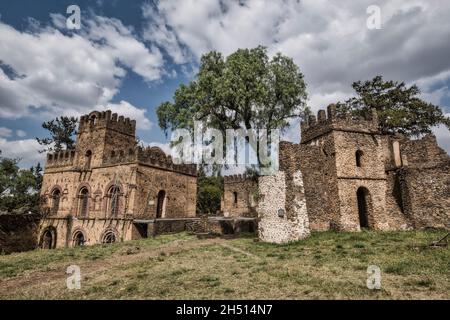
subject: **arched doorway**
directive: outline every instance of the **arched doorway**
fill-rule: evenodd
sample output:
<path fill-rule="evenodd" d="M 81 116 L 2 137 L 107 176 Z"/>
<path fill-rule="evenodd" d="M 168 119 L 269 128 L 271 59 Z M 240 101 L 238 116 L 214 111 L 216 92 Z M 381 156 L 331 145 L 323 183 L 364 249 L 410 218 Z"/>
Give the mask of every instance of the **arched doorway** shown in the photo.
<path fill-rule="evenodd" d="M 359 187 L 357 191 L 357 199 L 358 211 L 360 226 L 360 228 L 370 228 L 370 224 L 369 217 L 371 213 L 371 201 L 370 194 L 367 188 L 363 187 Z"/>
<path fill-rule="evenodd" d="M 84 234 L 81 230 L 79 230 L 75 232 L 73 236 L 73 247 L 83 246 L 85 243 L 86 242 Z"/>
<path fill-rule="evenodd" d="M 164 216 L 162 215 L 165 215 L 165 203 L 166 193 L 164 190 L 160 190 L 157 197 L 157 205 L 156 218 L 160 218 Z"/>
<path fill-rule="evenodd" d="M 43 249 L 54 249 L 56 246 L 56 229 L 53 227 L 47 227 L 43 232 L 41 236 L 39 247 Z"/>

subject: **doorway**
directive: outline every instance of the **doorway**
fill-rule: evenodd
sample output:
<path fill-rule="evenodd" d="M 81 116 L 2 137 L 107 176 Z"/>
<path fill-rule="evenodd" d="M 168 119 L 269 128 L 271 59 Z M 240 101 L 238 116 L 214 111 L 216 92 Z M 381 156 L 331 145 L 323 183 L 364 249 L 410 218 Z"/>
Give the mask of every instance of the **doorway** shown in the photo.
<path fill-rule="evenodd" d="M 162 218 L 165 214 L 165 203 L 166 193 L 164 190 L 160 190 L 157 197 L 157 207 L 156 218 Z"/>
<path fill-rule="evenodd" d="M 370 228 L 369 220 L 370 210 L 371 201 L 370 200 L 370 194 L 367 188 L 363 187 L 359 187 L 357 191 L 357 199 L 358 211 L 360 226 L 361 229 L 366 228 Z"/>

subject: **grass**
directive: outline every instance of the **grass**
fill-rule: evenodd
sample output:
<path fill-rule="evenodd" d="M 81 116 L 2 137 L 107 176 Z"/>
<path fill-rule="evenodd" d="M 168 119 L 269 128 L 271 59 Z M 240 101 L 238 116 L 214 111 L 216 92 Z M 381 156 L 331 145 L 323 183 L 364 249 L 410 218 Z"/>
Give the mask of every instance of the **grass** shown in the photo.
<path fill-rule="evenodd" d="M 358 233 L 339 233 L 331 232 L 315 233 L 303 241 L 282 245 L 258 242 L 248 234 L 232 240 L 218 239 L 208 239 L 200 240 L 186 234 L 166 235 L 155 238 L 115 244 L 47 251 L 43 250 L 0 256 L 0 299 L 7 299 L 178 299 L 450 299 L 450 247 L 430 248 L 428 244 L 444 235 L 444 231 L 381 232 L 365 231 Z M 80 290 L 67 290 L 65 269 L 70 265 L 80 265 L 82 280 Z M 381 290 L 371 290 L 366 287 L 368 265 L 375 265 L 381 268 Z"/>

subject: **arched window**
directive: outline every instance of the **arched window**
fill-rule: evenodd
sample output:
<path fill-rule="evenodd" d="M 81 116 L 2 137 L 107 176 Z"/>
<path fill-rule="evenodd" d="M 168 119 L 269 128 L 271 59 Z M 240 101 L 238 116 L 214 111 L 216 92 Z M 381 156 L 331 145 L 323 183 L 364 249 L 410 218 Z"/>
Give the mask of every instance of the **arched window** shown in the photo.
<path fill-rule="evenodd" d="M 92 152 L 93 151 L 90 150 L 86 151 L 85 158 L 85 169 L 90 169 L 91 165 Z"/>
<path fill-rule="evenodd" d="M 233 192 L 233 201 L 234 205 L 237 205 L 238 201 L 238 194 L 237 192 Z"/>
<path fill-rule="evenodd" d="M 88 214 L 88 208 L 89 192 L 87 188 L 85 187 L 84 187 L 80 190 L 79 195 L 79 216 L 82 217 L 86 217 Z"/>
<path fill-rule="evenodd" d="M 73 236 L 73 247 L 82 246 L 86 243 L 85 237 L 82 231 L 79 230 L 75 232 Z"/>
<path fill-rule="evenodd" d="M 361 150 L 357 150 L 355 154 L 356 165 L 357 167 L 361 167 L 362 166 L 362 162 L 363 152 Z"/>
<path fill-rule="evenodd" d="M 112 151 L 111 152 L 111 158 L 115 158 L 116 154 L 114 150 Z"/>
<path fill-rule="evenodd" d="M 97 118 L 94 114 L 93 116 L 91 116 L 90 120 L 90 124 L 92 125 L 96 125 L 97 123 Z"/>
<path fill-rule="evenodd" d="M 58 189 L 54 189 L 54 190 L 52 193 L 52 200 L 51 215 L 55 215 L 58 213 L 60 200 L 61 194 L 60 190 Z"/>
<path fill-rule="evenodd" d="M 111 230 L 107 230 L 104 234 L 102 238 L 102 243 L 106 244 L 109 243 L 113 243 L 117 241 L 115 232 Z"/>
<path fill-rule="evenodd" d="M 118 215 L 119 211 L 120 201 L 120 188 L 117 186 L 112 186 L 108 191 L 109 205 L 108 207 L 110 215 L 114 217 Z"/>

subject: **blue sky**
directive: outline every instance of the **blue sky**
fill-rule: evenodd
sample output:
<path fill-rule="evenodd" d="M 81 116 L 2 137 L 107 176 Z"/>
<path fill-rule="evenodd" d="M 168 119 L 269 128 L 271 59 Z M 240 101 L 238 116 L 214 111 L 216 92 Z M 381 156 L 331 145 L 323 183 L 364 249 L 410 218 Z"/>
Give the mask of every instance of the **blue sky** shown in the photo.
<path fill-rule="evenodd" d="M 40 123 L 61 114 L 78 116 L 94 109 L 110 109 L 138 120 L 137 135 L 146 143 L 166 144 L 167 140 L 157 124 L 155 109 L 162 102 L 171 99 L 176 88 L 182 83 L 187 83 L 195 74 L 201 54 L 215 49 L 227 55 L 239 48 L 266 45 L 270 55 L 279 52 L 291 56 L 303 72 L 308 86 L 309 104 L 315 110 L 352 95 L 351 82 L 358 80 L 367 80 L 380 73 L 388 79 L 418 84 L 422 90 L 424 99 L 440 105 L 446 113 L 450 113 L 450 19 L 450 4 L 446 1 L 375 1 L 381 11 L 381 30 L 367 29 L 368 8 L 374 1 L 283 1 L 250 0 L 246 1 L 191 0 L 143 1 L 45 1 L 17 0 L 0 2 L 0 148 L 4 156 L 21 157 L 24 167 L 43 160 L 34 138 L 45 134 Z M 73 3 L 81 8 L 81 30 L 69 31 L 65 26 L 66 8 Z M 446 128 L 436 128 L 435 132 L 441 145 L 450 152 L 450 134 Z M 285 138 L 297 142 L 299 137 L 297 124 L 293 123 L 292 128 L 285 133 Z"/>

